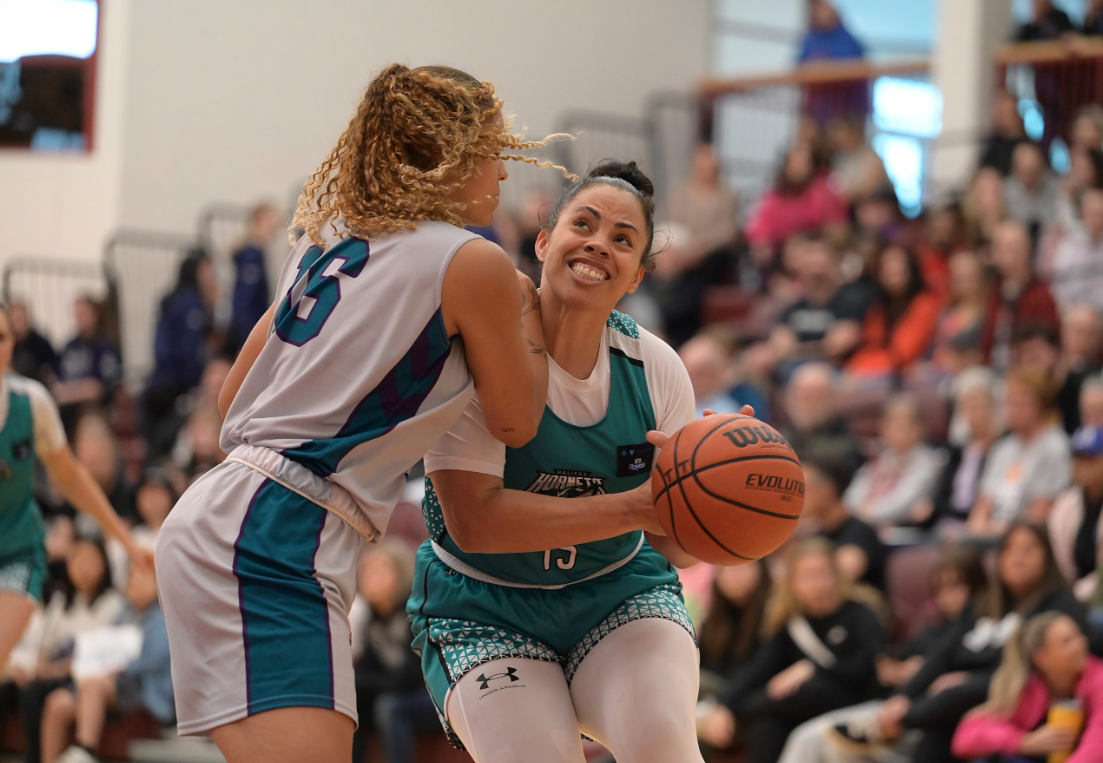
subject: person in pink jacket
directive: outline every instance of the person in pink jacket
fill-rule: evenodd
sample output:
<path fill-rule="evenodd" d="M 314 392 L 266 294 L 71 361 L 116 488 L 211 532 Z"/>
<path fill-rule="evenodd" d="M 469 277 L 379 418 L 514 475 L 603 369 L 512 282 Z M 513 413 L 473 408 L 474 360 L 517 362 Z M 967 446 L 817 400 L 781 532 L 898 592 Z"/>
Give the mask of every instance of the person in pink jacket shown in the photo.
<path fill-rule="evenodd" d="M 1065 763 L 1096 763 L 1103 760 L 1103 661 L 1089 655 L 1088 640 L 1076 623 L 1066 615 L 1056 612 L 1046 612 L 1036 616 L 1023 625 L 1005 648 L 1001 665 L 992 681 L 989 701 L 965 717 L 955 732 L 952 749 L 955 756 L 965 760 L 998 756 L 1011 761 L 1046 757 L 1052 753 L 1071 752 Z M 1084 711 L 1080 732 L 1051 724 L 1047 720 L 1050 707 L 1061 700 L 1077 700 Z"/>

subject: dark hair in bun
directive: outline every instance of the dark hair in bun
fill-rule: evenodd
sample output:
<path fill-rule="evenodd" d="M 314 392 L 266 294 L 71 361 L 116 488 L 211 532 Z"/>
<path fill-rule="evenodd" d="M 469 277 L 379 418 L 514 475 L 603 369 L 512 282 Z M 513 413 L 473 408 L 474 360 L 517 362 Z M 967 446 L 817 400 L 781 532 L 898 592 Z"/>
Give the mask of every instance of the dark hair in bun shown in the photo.
<path fill-rule="evenodd" d="M 583 179 L 567 187 L 560 196 L 544 226 L 545 230 L 549 232 L 555 227 L 562 210 L 581 190 L 598 183 L 620 188 L 633 194 L 639 201 L 647 225 L 647 239 L 641 261 L 646 271 L 651 272 L 655 268 L 654 257 L 651 251 L 654 237 L 654 187 L 647 175 L 640 169 L 635 161 L 625 162 L 608 159 L 601 162 L 591 169 Z"/>

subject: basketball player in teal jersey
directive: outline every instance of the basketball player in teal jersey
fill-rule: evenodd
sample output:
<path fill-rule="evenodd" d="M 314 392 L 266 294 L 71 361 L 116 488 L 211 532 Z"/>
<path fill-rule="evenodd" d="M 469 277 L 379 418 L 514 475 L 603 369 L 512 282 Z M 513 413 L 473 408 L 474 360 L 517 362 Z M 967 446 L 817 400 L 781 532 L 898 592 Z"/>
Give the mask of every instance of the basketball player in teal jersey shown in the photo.
<path fill-rule="evenodd" d="M 152 569 L 153 552 L 136 544 L 125 525 L 116 514 L 99 486 L 69 448 L 56 406 L 46 389 L 37 382 L 8 372 L 15 341 L 7 307 L 0 302 L 0 674 L 41 598 L 46 574 L 45 531 L 41 514 L 33 494 L 35 463 L 41 462 L 64 497 L 70 504 L 94 518 L 108 535 L 121 541 L 133 562 Z"/>
<path fill-rule="evenodd" d="M 666 441 L 656 430 L 673 432 L 694 418 L 694 399 L 688 375 L 673 349 L 613 308 L 626 293 L 635 290 L 650 265 L 654 210 L 651 182 L 632 164 L 606 162 L 563 193 L 538 239 L 536 252 L 543 264 L 540 312 L 550 360 L 548 404 L 535 439 L 518 449 L 498 444 L 483 417 L 477 397 L 454 428 L 425 457 L 428 480 L 424 510 L 431 537 L 420 549 L 413 593 L 408 608 L 427 683 L 448 733 L 480 763 L 583 763 L 580 732 L 605 743 L 619 763 L 690 763 L 701 760 L 693 722 L 698 689 L 698 652 L 674 567 L 695 562 L 662 535 L 648 485 L 657 446 Z"/>

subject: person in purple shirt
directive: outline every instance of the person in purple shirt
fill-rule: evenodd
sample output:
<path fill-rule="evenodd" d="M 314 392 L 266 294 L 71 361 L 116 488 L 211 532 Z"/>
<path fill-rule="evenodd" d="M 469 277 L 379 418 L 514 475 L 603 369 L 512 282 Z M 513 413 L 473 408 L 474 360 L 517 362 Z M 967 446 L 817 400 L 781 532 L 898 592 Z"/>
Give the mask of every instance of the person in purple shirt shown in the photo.
<path fill-rule="evenodd" d="M 865 58 L 865 48 L 847 29 L 833 5 L 827 0 L 809 0 L 809 28 L 802 41 L 797 63 L 803 64 L 818 61 Z M 805 112 L 822 124 L 835 117 L 864 116 L 869 112 L 869 87 L 866 81 L 813 84 L 805 87 Z"/>

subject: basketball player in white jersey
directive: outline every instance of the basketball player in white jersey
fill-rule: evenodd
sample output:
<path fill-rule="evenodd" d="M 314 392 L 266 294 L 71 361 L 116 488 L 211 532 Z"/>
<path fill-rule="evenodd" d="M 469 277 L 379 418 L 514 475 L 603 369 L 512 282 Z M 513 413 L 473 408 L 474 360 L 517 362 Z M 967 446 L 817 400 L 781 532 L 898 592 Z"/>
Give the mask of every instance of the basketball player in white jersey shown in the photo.
<path fill-rule="evenodd" d="M 501 151 L 532 146 L 509 132 L 491 85 L 448 67 L 407 68 L 396 63 L 374 78 L 339 144 L 303 188 L 293 225 L 305 231 L 283 268 L 275 303 L 247 340 L 219 398 L 225 419 L 220 442 L 228 460 L 193 484 L 175 507 L 159 536 L 157 558 L 161 599 L 168 626 L 180 734 L 210 734 L 228 761 L 348 763 L 356 714 L 348 613 L 354 597 L 356 564 L 363 545 L 382 536 L 410 469 L 460 415 L 477 388 L 493 436 L 518 447 L 535 434 L 544 405 L 548 374 L 535 287 L 516 274 L 503 250 L 460 227 L 490 224 L 505 171 Z"/>

